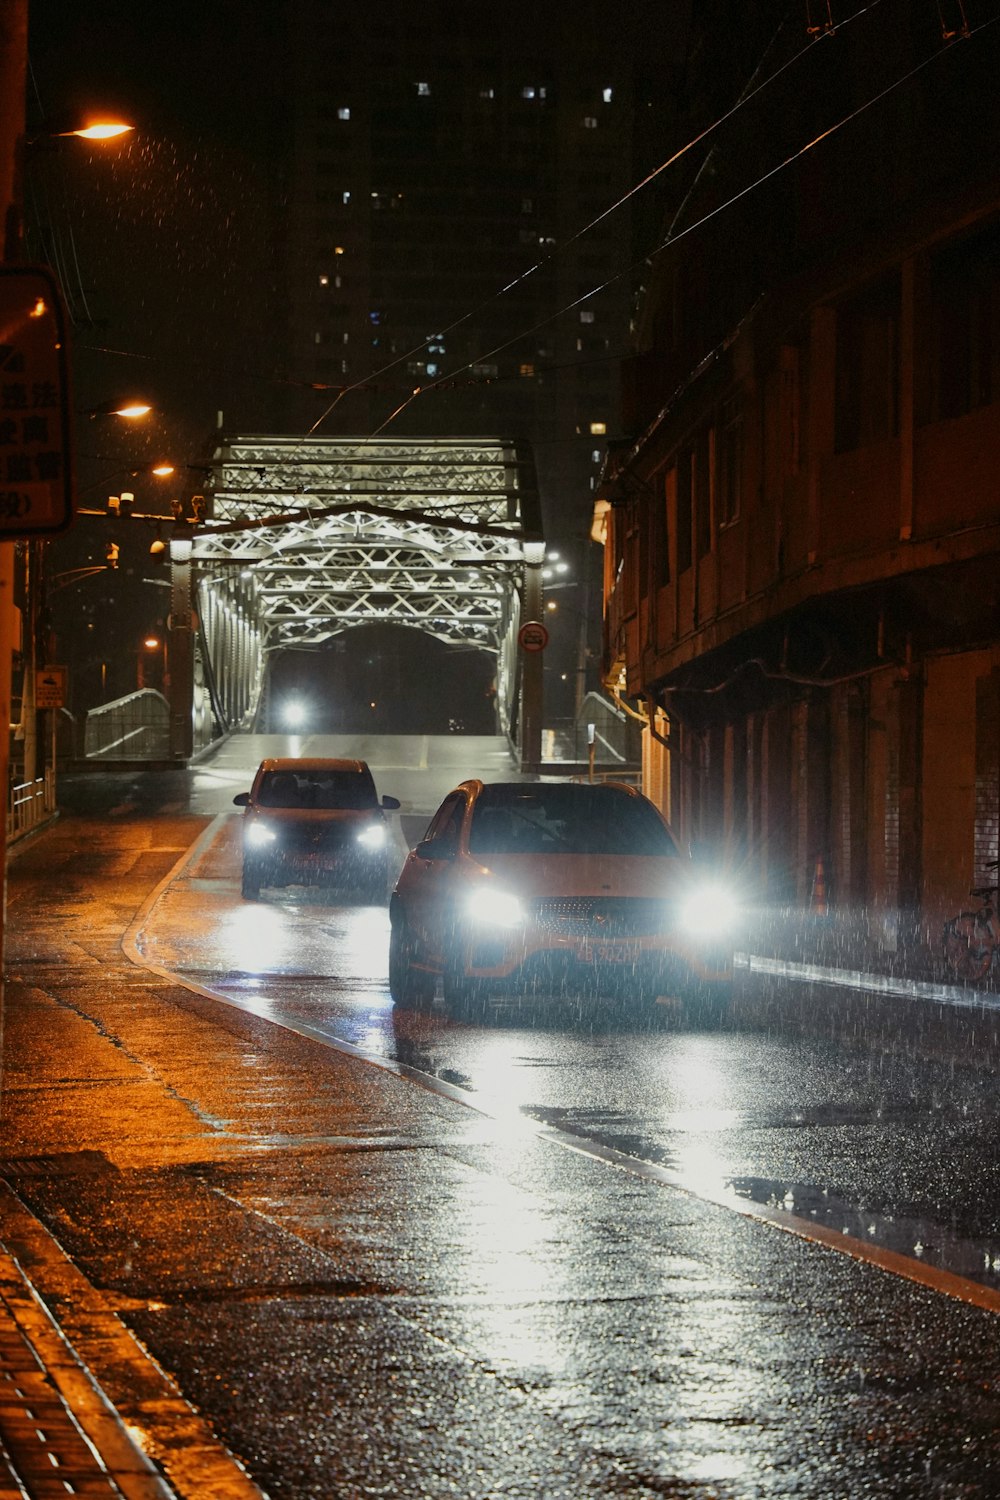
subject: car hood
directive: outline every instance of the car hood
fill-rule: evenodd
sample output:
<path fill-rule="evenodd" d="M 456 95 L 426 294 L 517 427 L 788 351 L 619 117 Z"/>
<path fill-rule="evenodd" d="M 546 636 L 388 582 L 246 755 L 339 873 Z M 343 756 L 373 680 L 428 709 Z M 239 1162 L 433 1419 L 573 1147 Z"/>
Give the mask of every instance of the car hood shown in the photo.
<path fill-rule="evenodd" d="M 585 855 L 496 855 L 482 861 L 470 859 L 469 878 L 495 878 L 497 882 L 523 899 L 574 896 L 600 896 L 641 897 L 679 895 L 688 890 L 698 877 L 692 862 L 682 857 Z"/>
<path fill-rule="evenodd" d="M 249 806 L 246 814 L 270 824 L 291 828 L 319 824 L 354 824 L 384 821 L 380 812 L 376 809 L 296 809 L 272 808 Z"/>

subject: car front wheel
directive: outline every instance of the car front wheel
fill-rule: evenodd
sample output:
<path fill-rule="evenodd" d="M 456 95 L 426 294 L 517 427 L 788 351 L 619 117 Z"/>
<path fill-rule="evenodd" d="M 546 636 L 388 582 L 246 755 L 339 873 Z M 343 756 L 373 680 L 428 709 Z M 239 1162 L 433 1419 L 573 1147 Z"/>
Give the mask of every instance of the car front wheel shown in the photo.
<path fill-rule="evenodd" d="M 241 893 L 244 899 L 256 900 L 259 896 L 262 882 L 262 870 L 255 862 L 244 859 L 242 874 Z"/>
<path fill-rule="evenodd" d="M 467 975 L 463 958 L 458 953 L 452 953 L 447 960 L 443 975 L 443 994 L 447 1011 L 454 1019 L 473 1020 L 484 1014 L 488 986 L 484 980 Z"/>
<path fill-rule="evenodd" d="M 390 994 L 395 1005 L 403 1009 L 418 1009 L 429 1005 L 433 998 L 435 986 L 435 976 L 425 970 L 415 967 L 419 957 L 419 944 L 406 922 L 402 919 L 393 924 L 390 934 L 389 955 L 388 961 Z"/>

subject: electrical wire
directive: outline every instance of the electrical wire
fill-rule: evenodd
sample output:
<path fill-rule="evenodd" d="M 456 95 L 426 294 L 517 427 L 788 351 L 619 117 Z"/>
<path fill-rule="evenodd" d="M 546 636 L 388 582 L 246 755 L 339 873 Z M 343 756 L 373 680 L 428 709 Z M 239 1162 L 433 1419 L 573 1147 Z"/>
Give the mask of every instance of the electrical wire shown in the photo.
<path fill-rule="evenodd" d="M 670 247 L 697 230 L 759 188 L 908 82 L 947 53 L 939 49 L 903 74 L 848 114 L 824 130 L 773 167 L 694 222 L 663 240 L 650 255 L 630 265 L 538 322 L 431 383 L 417 387 L 375 430 L 372 436 L 377 438 L 419 396 L 437 389 L 440 384 L 504 351 L 592 299 Z M 968 44 L 977 36 L 1000 20 L 1000 16 L 995 16 L 972 28 L 952 45 Z"/>
<path fill-rule="evenodd" d="M 815 37 L 749 93 L 744 89 L 736 103 L 662 162 L 616 201 L 550 253 L 442 329 L 380 368 L 369 379 L 378 379 L 425 349 L 431 338 L 439 339 L 451 333 L 550 264 L 561 252 L 581 239 L 734 117 L 811 50 L 819 39 Z M 332 404 L 310 426 L 306 435 L 311 436 L 332 413 L 342 396 L 360 388 L 363 381 L 346 387 Z M 838 29 L 843 29 L 881 4 L 881 0 L 871 1 L 840 23 Z M 752 76 L 757 74 L 785 23 L 783 19 Z M 409 404 L 405 401 L 385 422 L 390 422 Z M 823 37 L 832 36 L 835 32 L 825 32 Z"/>

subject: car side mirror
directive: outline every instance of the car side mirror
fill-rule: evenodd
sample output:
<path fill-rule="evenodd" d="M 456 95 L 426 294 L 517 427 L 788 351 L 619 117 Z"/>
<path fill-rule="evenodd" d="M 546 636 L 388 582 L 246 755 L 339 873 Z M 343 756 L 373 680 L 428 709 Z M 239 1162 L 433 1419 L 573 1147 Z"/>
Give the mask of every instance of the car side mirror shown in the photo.
<path fill-rule="evenodd" d="M 418 857 L 429 860 L 449 860 L 455 858 L 455 846 L 450 843 L 437 839 L 425 839 L 416 846 L 415 852 Z"/>
<path fill-rule="evenodd" d="M 249 805 L 250 799 L 250 794 L 247 792 L 243 792 L 234 796 L 233 801 L 234 805 L 245 807 Z"/>
<path fill-rule="evenodd" d="M 400 808 L 401 804 L 399 799 L 390 795 L 383 795 L 381 799 L 381 806 L 387 810 L 396 810 Z"/>

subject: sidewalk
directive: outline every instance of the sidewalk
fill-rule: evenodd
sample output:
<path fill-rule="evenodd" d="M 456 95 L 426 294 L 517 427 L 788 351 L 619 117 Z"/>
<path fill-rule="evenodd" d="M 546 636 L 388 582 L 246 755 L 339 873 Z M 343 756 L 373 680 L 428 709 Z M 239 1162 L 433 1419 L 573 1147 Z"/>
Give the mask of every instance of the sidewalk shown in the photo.
<path fill-rule="evenodd" d="M 19 1500 L 66 1495 L 127 1497 L 133 1500 L 173 1500 L 173 1492 L 161 1480 L 145 1455 L 141 1452 L 71 1346 L 48 1315 L 14 1256 L 0 1243 L 0 1500 Z M 0 1181 L 0 1201 L 5 1234 L 12 1217 L 10 1192 Z"/>
<path fill-rule="evenodd" d="M 136 1341 L 113 1304 L 80 1273 L 42 1223 L 14 1192 L 7 1177 L 44 1172 L 46 1158 L 11 1160 L 0 1147 L 0 1500 L 48 1500 L 69 1495 L 147 1500 L 260 1500 L 261 1492 Z M 3 1044 L 10 1049 L 15 1037 L 14 1016 L 33 1007 L 32 976 L 17 973 L 26 937 L 15 920 L 8 920 Z M 125 1423 L 93 1371 L 98 1368 L 120 1372 L 151 1421 L 144 1427 Z M 178 1464 L 169 1484 L 141 1443 L 162 1430 L 173 1430 L 194 1457 Z M 80 975 L 76 934 L 57 922 L 46 929 L 52 959 Z M 0 1055 L 0 1104 L 6 1105 L 9 1125 L 11 1075 L 17 1073 L 16 1061 Z M 166 848 L 149 871 L 137 871 L 136 895 L 144 895 L 158 865 L 170 865 L 176 850 Z M 22 861 L 37 841 L 33 836 L 18 849 L 18 866 Z M 94 954 L 109 983 L 114 981 L 113 967 Z M 182 825 L 194 833 L 206 820 L 191 818 Z M 112 940 L 119 921 L 110 913 L 108 937 Z M 38 952 L 38 938 L 28 938 L 28 948 Z M 52 1095 L 53 1114 L 61 1107 Z"/>

